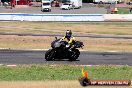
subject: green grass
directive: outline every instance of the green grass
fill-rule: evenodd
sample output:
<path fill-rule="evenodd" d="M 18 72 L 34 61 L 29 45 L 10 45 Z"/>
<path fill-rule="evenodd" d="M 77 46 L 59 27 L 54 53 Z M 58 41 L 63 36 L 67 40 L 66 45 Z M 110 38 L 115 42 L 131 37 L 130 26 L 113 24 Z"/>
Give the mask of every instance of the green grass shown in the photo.
<path fill-rule="evenodd" d="M 118 12 L 116 13 L 121 14 L 129 14 L 129 12 L 128 8 L 120 8 L 122 7 L 118 8 Z"/>
<path fill-rule="evenodd" d="M 54 66 L 48 65 L 21 65 L 14 67 L 0 66 L 0 81 L 7 81 L 30 80 L 77 80 L 80 76 L 81 78 L 81 66 L 67 65 L 58 65 Z M 85 70 L 88 71 L 90 80 L 91 79 L 132 79 L 132 66 L 111 66 L 104 65 L 100 66 L 96 66 L 88 67 L 84 67 Z"/>

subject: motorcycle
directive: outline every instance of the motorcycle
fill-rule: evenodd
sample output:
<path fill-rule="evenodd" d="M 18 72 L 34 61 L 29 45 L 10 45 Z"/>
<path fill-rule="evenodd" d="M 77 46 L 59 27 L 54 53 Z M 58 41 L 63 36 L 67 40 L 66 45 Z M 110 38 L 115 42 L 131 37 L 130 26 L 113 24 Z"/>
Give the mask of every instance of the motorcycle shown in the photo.
<path fill-rule="evenodd" d="M 46 61 L 52 61 L 58 59 L 70 59 L 68 60 L 73 61 L 77 60 L 80 54 L 80 51 L 76 48 L 83 48 L 84 44 L 83 46 L 83 42 L 77 41 L 75 41 L 73 47 L 69 48 L 68 48 L 65 46 L 69 43 L 65 41 L 60 38 L 58 40 L 56 36 L 55 39 L 51 44 L 52 49 L 50 49 L 45 53 L 45 57 Z"/>

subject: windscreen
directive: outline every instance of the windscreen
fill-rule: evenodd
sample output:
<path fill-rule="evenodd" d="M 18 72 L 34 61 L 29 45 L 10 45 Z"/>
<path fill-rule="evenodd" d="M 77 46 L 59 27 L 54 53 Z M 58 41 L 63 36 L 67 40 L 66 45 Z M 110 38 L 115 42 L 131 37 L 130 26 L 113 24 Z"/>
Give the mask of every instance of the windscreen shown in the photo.
<path fill-rule="evenodd" d="M 62 5 L 70 5 L 66 3 L 64 4 Z"/>
<path fill-rule="evenodd" d="M 50 5 L 50 3 L 43 3 L 43 5 Z"/>

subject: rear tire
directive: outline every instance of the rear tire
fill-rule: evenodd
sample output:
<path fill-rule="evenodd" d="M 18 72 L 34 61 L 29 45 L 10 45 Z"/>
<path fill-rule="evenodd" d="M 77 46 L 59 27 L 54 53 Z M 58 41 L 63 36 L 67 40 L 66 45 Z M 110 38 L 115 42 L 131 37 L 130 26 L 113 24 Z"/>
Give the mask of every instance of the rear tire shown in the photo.
<path fill-rule="evenodd" d="M 76 61 L 76 58 L 77 60 L 80 54 L 80 51 L 78 49 L 74 49 L 72 52 L 72 54 L 70 58 L 71 61 Z"/>
<path fill-rule="evenodd" d="M 45 57 L 46 61 L 52 61 L 54 58 L 55 54 L 54 50 L 50 49 L 45 53 Z"/>

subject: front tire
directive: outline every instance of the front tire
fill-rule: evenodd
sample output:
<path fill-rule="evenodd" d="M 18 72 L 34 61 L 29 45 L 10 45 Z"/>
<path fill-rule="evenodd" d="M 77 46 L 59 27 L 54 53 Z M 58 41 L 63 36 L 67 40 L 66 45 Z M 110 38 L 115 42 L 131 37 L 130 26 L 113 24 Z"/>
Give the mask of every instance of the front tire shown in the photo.
<path fill-rule="evenodd" d="M 72 49 L 72 54 L 70 58 L 71 61 L 76 61 L 76 58 L 77 60 L 80 54 L 80 51 L 78 49 L 74 49 L 73 51 Z"/>
<path fill-rule="evenodd" d="M 45 53 L 45 57 L 46 61 L 52 61 L 53 60 L 55 55 L 55 51 L 51 49 L 50 49 Z"/>

